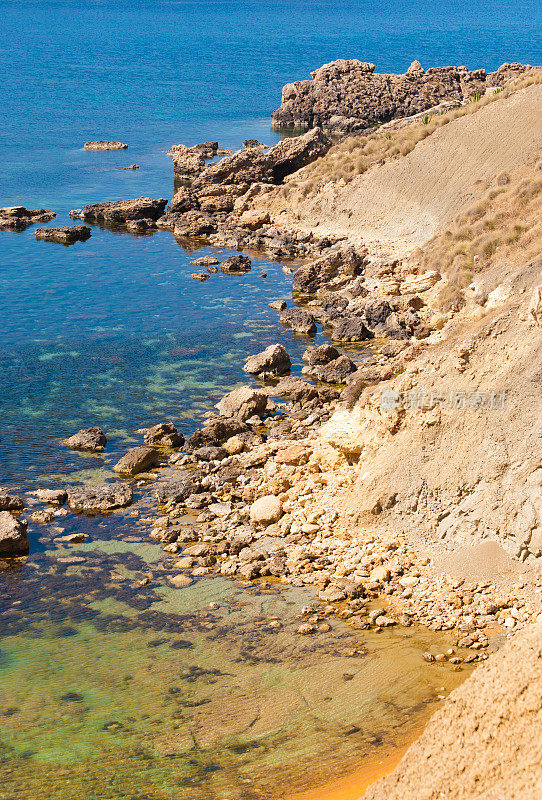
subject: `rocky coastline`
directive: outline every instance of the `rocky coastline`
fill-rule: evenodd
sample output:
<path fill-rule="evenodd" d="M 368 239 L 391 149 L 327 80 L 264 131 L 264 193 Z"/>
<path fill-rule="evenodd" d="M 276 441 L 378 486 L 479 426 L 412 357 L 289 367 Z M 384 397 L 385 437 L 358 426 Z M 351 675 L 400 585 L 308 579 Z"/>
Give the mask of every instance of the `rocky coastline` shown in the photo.
<path fill-rule="evenodd" d="M 134 482 L 154 494 L 155 514 L 148 518 L 149 537 L 162 546 L 167 581 L 176 589 L 215 574 L 244 581 L 269 580 L 312 588 L 315 601 L 299 611 L 301 637 L 325 631 L 328 617 L 335 614 L 355 628 L 377 630 L 420 623 L 436 631 L 452 631 L 455 644 L 449 651 L 419 654 L 428 663 L 447 661 L 456 666 L 487 660 L 490 643 L 528 629 L 542 616 L 541 534 L 535 518 L 527 542 L 515 533 L 497 544 L 503 568 L 496 576 L 464 568 L 463 574 L 439 566 L 446 554 L 440 544 L 409 534 L 392 515 L 404 517 L 407 501 L 394 492 L 365 493 L 358 469 L 362 448 L 343 444 L 361 430 L 364 446 L 391 438 L 405 426 L 405 408 L 396 404 L 382 411 L 380 390 L 405 393 L 414 386 L 413 373 L 426 371 L 446 329 L 454 342 L 453 368 L 461 376 L 475 357 L 475 343 L 461 341 L 460 330 L 466 321 L 461 307 L 438 312 L 434 301 L 443 275 L 436 269 L 414 269 L 407 262 L 383 260 L 358 240 L 281 227 L 260 202 L 289 176 L 325 155 L 332 145 L 331 135 L 351 133 L 419 113 L 444 101 L 461 103 L 532 69 L 524 65 L 506 64 L 493 73 L 448 67 L 425 70 L 415 61 L 404 76 L 377 75 L 372 64 L 339 61 L 316 70 L 312 79 L 284 87 L 281 108 L 272 115 L 274 126 L 309 129 L 270 148 L 250 140 L 236 153 L 223 152 L 216 141 L 170 150 L 177 187 L 172 200 L 145 198 L 88 205 L 70 213 L 71 218 L 139 233 L 166 228 L 181 242 L 192 239 L 245 252 L 263 252 L 291 271 L 294 304 L 288 309 L 282 301 L 272 304 L 282 325 L 307 338 L 301 378 L 290 376 L 291 357 L 279 343 L 251 356 L 243 367 L 253 382 L 225 394 L 203 426 L 186 437 L 170 421 L 141 432 L 142 444 L 128 450 L 115 466 L 118 482 L 89 486 L 59 487 L 36 498 L 44 506 L 25 519 L 25 498 L 0 492 L 0 558 L 23 558 L 30 546 L 26 528 L 50 523 L 69 512 L 100 516 L 131 506 Z M 54 211 L 0 208 L 0 227 L 16 230 L 54 218 Z M 207 270 L 191 277 L 207 281 L 216 270 L 237 275 L 251 270 L 249 256 L 196 263 Z M 63 442 L 66 447 L 101 453 L 107 445 L 106 433 L 96 427 L 84 429 Z M 72 228 L 38 229 L 35 236 L 67 244 L 90 236 L 91 227 L 78 224 Z M 542 317 L 539 290 L 521 299 L 522 323 L 538 333 Z M 490 309 L 500 302 L 487 296 L 472 298 L 471 307 Z M 310 342 L 319 324 L 331 341 L 316 348 Z M 420 425 L 431 428 L 435 405 L 420 411 Z M 420 513 L 431 513 L 429 498 Z"/>

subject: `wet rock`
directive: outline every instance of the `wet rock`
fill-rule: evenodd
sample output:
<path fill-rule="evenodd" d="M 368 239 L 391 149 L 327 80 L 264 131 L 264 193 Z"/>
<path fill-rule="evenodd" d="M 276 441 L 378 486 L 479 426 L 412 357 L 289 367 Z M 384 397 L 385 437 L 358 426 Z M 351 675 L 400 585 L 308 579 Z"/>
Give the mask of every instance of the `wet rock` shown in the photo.
<path fill-rule="evenodd" d="M 113 470 L 116 472 L 130 475 L 134 475 L 146 471 L 153 466 L 159 461 L 159 455 L 156 449 L 146 446 L 133 447 L 114 465 Z"/>
<path fill-rule="evenodd" d="M 0 230 L 23 230 L 35 223 L 43 223 L 48 222 L 56 217 L 56 213 L 51 210 L 42 209 L 31 210 L 21 206 L 14 206 L 0 208 Z"/>
<path fill-rule="evenodd" d="M 281 518 L 283 513 L 282 504 L 279 498 L 273 495 L 267 495 L 260 498 L 253 503 L 250 508 L 250 518 L 253 523 L 260 526 L 265 527 L 276 522 Z"/>
<path fill-rule="evenodd" d="M 4 510 L 0 512 L 0 556 L 5 557 L 24 555 L 29 552 L 29 542 L 27 536 L 27 523 L 23 520 L 18 519 L 7 511 Z"/>
<path fill-rule="evenodd" d="M 133 500 L 133 492 L 129 485 L 118 483 L 71 487 L 68 490 L 68 504 L 72 511 L 93 514 L 97 514 L 110 511 L 130 505 Z"/>
<path fill-rule="evenodd" d="M 219 403 L 215 406 L 221 415 L 227 417 L 235 417 L 243 421 L 247 420 L 254 415 L 261 416 L 264 412 L 266 408 L 268 399 L 266 393 L 248 386 L 243 386 L 233 390 L 223 397 Z"/>
<path fill-rule="evenodd" d="M 80 215 L 83 220 L 91 222 L 118 225 L 126 224 L 129 220 L 136 220 L 147 219 L 155 221 L 163 214 L 167 203 L 167 199 L 153 199 L 146 197 L 141 197 L 136 199 L 107 202 L 86 205 L 82 210 Z"/>
<path fill-rule="evenodd" d="M 72 226 L 65 226 L 54 228 L 38 228 L 33 232 L 37 239 L 45 241 L 60 243 L 66 245 L 74 244 L 77 241 L 86 241 L 91 235 L 91 231 L 90 227 L 83 225 L 76 225 Z"/>
<path fill-rule="evenodd" d="M 175 217 L 172 225 L 165 226 L 173 230 L 175 238 L 200 237 L 206 236 L 216 230 L 216 224 L 211 215 L 200 211 L 192 210 Z"/>
<path fill-rule="evenodd" d="M 291 361 L 289 356 L 284 347 L 280 344 L 275 344 L 269 346 L 263 351 L 248 358 L 243 368 L 245 372 L 252 374 L 272 374 L 279 375 L 288 371 L 291 366 Z"/>
<path fill-rule="evenodd" d="M 148 429 L 144 436 L 144 440 L 145 444 L 151 446 L 153 445 L 163 447 L 179 447 L 183 445 L 185 440 L 183 434 L 179 432 L 173 423 L 167 422 L 165 423 L 160 423 Z"/>
<path fill-rule="evenodd" d="M 204 282 L 208 280 L 210 278 L 210 274 L 206 272 L 202 272 L 200 273 L 194 273 L 190 275 L 190 279 L 196 280 L 200 282 Z"/>
<path fill-rule="evenodd" d="M 98 427 L 91 427 L 86 429 L 82 429 L 67 439 L 63 441 L 64 445 L 73 449 L 94 452 L 103 452 L 107 443 L 107 439 L 102 430 Z"/>
<path fill-rule="evenodd" d="M 104 151 L 123 150 L 128 148 L 128 145 L 118 141 L 100 140 L 95 141 L 89 141 L 84 144 L 84 149 L 87 151 Z"/>
<path fill-rule="evenodd" d="M 55 519 L 55 515 L 52 509 L 46 508 L 34 512 L 30 517 L 31 521 L 36 523 L 45 524 L 49 523 Z"/>
<path fill-rule="evenodd" d="M 268 307 L 272 309 L 280 312 L 286 309 L 287 307 L 287 303 L 283 300 L 276 300 L 278 301 L 273 301 L 268 304 Z"/>
<path fill-rule="evenodd" d="M 78 544 L 84 542 L 86 538 L 85 534 L 81 533 L 74 533 L 63 536 L 54 538 L 55 543 L 72 544 Z"/>
<path fill-rule="evenodd" d="M 24 507 L 24 502 L 22 498 L 8 493 L 0 489 L 0 511 L 21 511 Z"/>
<path fill-rule="evenodd" d="M 191 266 L 192 265 L 204 267 L 216 265 L 220 263 L 219 259 L 213 256 L 207 255 L 208 256 L 203 256 L 194 260 L 190 261 Z"/>
<path fill-rule="evenodd" d="M 368 329 L 362 319 L 358 317 L 345 317 L 333 325 L 332 334 L 332 340 L 342 342 L 365 341 L 369 339 L 374 338 L 374 334 Z"/>
<path fill-rule="evenodd" d="M 315 625 L 308 623 L 302 623 L 297 629 L 297 633 L 304 635 L 309 635 L 315 633 L 317 629 Z"/>
<path fill-rule="evenodd" d="M 316 332 L 316 321 L 311 313 L 301 308 L 286 308 L 280 316 L 280 322 L 288 328 L 291 328 L 293 333 L 302 333 L 308 336 L 313 336 Z"/>
<path fill-rule="evenodd" d="M 140 166 L 134 163 L 128 166 L 121 168 L 124 170 L 138 170 Z"/>
<path fill-rule="evenodd" d="M 240 254 L 231 256 L 221 263 L 220 269 L 225 274 L 247 274 L 251 269 L 251 259 Z"/>
<path fill-rule="evenodd" d="M 43 502 L 45 502 L 54 505 L 61 506 L 67 501 L 67 492 L 62 489 L 53 490 L 39 489 L 32 493 L 36 497 Z"/>

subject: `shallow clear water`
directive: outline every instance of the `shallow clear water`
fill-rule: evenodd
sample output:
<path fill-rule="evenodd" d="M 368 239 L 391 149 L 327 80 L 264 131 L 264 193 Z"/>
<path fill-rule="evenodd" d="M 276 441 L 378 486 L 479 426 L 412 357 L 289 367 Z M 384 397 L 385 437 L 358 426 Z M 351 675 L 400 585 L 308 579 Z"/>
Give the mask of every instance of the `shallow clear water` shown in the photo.
<path fill-rule="evenodd" d="M 334 621 L 332 633 L 306 638 L 293 634 L 311 591 L 275 586 L 249 588 L 219 579 L 202 580 L 185 590 L 169 590 L 161 552 L 129 512 L 90 520 L 71 515 L 50 526 L 30 525 L 31 558 L 0 575 L 0 798 L 170 798 L 240 800 L 283 796 L 286 790 L 322 782 L 401 742 L 426 716 L 436 695 L 449 690 L 465 675 L 442 665 L 425 665 L 419 652 L 446 649 L 447 637 L 414 630 L 356 634 Z M 449 63 L 494 69 L 504 60 L 542 63 L 539 4 L 531 0 L 471 3 L 302 1 L 260 2 L 173 0 L 0 0 L 0 205 L 54 208 L 58 225 L 69 224 L 68 211 L 86 203 L 142 196 L 170 197 L 173 189 L 171 162 L 164 152 L 173 144 L 218 139 L 222 146 L 237 148 L 245 137 L 277 142 L 268 114 L 279 105 L 282 85 L 337 57 L 375 61 L 379 71 L 403 71 L 415 57 L 426 66 Z M 0 232 L 0 485 L 26 488 L 113 477 L 110 468 L 141 427 L 171 418 L 188 434 L 223 391 L 244 380 L 242 358 L 274 341 L 284 342 L 299 372 L 305 342 L 281 328 L 266 302 L 291 296 L 291 282 L 279 265 L 257 257 L 250 275 L 240 278 L 218 274 L 202 285 L 189 279 L 191 258 L 209 251 L 186 252 L 167 231 L 141 237 L 94 228 L 90 241 L 67 248 L 35 240 L 31 233 Z M 110 440 L 104 456 L 84 456 L 61 447 L 58 440 L 90 423 L 103 426 Z M 82 143 L 100 137 L 128 142 L 127 152 L 86 153 Z M 84 530 L 88 542 L 69 550 L 52 542 L 55 535 Z M 148 573 L 149 586 L 134 585 Z M 138 171 L 121 170 L 135 161 Z"/>

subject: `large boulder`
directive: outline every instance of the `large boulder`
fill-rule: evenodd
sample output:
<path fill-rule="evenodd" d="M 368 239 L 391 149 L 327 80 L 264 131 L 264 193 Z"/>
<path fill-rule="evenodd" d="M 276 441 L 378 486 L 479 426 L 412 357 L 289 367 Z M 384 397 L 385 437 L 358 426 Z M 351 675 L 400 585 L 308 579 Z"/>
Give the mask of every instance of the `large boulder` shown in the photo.
<path fill-rule="evenodd" d="M 181 447 L 184 443 L 184 436 L 177 429 L 173 423 L 160 423 L 146 430 L 144 437 L 145 444 L 150 446 L 173 447 Z"/>
<path fill-rule="evenodd" d="M 13 206 L 9 207 L 4 207 L 0 208 L 0 230 L 23 230 L 35 223 L 43 223 L 48 222 L 56 217 L 56 213 L 51 210 L 42 209 L 31 210 L 21 206 Z"/>
<path fill-rule="evenodd" d="M 64 445 L 73 449 L 94 452 L 103 452 L 107 443 L 107 439 L 103 431 L 98 427 L 91 427 L 86 429 L 82 429 L 67 439 L 63 441 Z"/>
<path fill-rule="evenodd" d="M 201 486 L 194 476 L 194 474 L 187 471 L 180 472 L 179 478 L 176 481 L 158 485 L 156 488 L 156 495 L 159 503 L 164 504 L 168 502 L 180 503 L 187 499 L 190 495 L 195 494 L 201 491 Z"/>
<path fill-rule="evenodd" d="M 340 357 L 339 351 L 329 343 L 324 343 L 318 347 L 310 346 L 306 349 L 302 357 L 305 362 L 310 366 L 319 365 L 324 365 Z"/>
<path fill-rule="evenodd" d="M 156 220 L 163 215 L 167 203 L 167 199 L 153 199 L 146 197 L 141 197 L 136 199 L 107 202 L 86 205 L 81 211 L 80 216 L 85 221 L 115 225 L 121 225 L 133 220 Z"/>
<path fill-rule="evenodd" d="M 29 551 L 29 544 L 27 534 L 27 525 L 26 521 L 18 519 L 7 511 L 0 511 L 0 556 L 18 556 L 27 554 Z"/>
<path fill-rule="evenodd" d="M 343 355 L 327 363 L 310 365 L 304 367 L 302 373 L 320 381 L 336 384 L 346 383 L 349 376 L 357 370 L 356 364 L 346 355 Z"/>
<path fill-rule="evenodd" d="M 68 504 L 72 511 L 80 513 L 97 514 L 108 512 L 131 505 L 133 498 L 133 491 L 128 485 L 120 483 L 111 484 L 101 484 L 71 487 L 68 490 Z"/>
<path fill-rule="evenodd" d="M 219 403 L 215 406 L 221 415 L 227 417 L 235 417 L 244 421 L 255 415 L 259 416 L 265 411 L 267 404 L 267 395 L 263 392 L 248 386 L 242 386 L 233 390 L 224 396 Z"/>
<path fill-rule="evenodd" d="M 263 374 L 273 374 L 278 375 L 289 371 L 291 364 L 290 356 L 282 345 L 277 343 L 269 346 L 263 351 L 247 358 L 243 368 L 245 372 L 258 375 Z"/>
<path fill-rule="evenodd" d="M 126 454 L 114 465 L 113 470 L 116 472 L 129 475 L 133 475 L 146 471 L 157 464 L 159 457 L 157 450 L 152 447 L 146 446 L 138 446 L 128 450 Z"/>

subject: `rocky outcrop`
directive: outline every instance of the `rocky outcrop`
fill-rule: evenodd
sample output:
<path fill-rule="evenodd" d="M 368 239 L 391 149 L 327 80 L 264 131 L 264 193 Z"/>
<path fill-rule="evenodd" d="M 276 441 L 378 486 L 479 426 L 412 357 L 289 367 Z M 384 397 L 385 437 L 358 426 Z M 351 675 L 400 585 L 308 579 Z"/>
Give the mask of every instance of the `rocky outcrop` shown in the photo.
<path fill-rule="evenodd" d="M 133 447 L 114 465 L 113 470 L 121 474 L 134 475 L 146 471 L 157 464 L 159 458 L 159 454 L 153 447 L 145 446 Z"/>
<path fill-rule="evenodd" d="M 149 220 L 156 221 L 164 212 L 167 203 L 167 199 L 153 199 L 145 197 L 135 199 L 107 202 L 86 205 L 78 215 L 73 211 L 71 215 L 78 216 L 88 222 L 115 225 L 125 225 L 128 221 L 141 220 Z"/>
<path fill-rule="evenodd" d="M 26 208 L 22 206 L 13 206 L 0 208 L 0 230 L 23 230 L 35 223 L 43 223 L 48 222 L 56 217 L 56 213 L 51 210 L 42 209 L 32 210 Z"/>
<path fill-rule="evenodd" d="M 67 499 L 67 492 L 62 489 L 53 490 L 41 489 L 34 491 L 33 495 L 41 501 L 52 505 L 59 506 L 63 505 Z"/>
<path fill-rule="evenodd" d="M 105 513 L 130 505 L 133 500 L 133 494 L 131 489 L 127 484 L 115 483 L 72 487 L 68 489 L 68 504 L 72 511 L 91 515 Z"/>
<path fill-rule="evenodd" d="M 65 245 L 69 245 L 73 244 L 77 241 L 86 241 L 91 235 L 91 231 L 90 227 L 83 225 L 76 225 L 74 226 L 65 226 L 54 228 L 38 228 L 33 232 L 37 239 L 47 241 L 60 243 Z"/>
<path fill-rule="evenodd" d="M 287 327 L 291 328 L 292 332 L 312 336 L 317 332 L 317 328 L 314 316 L 309 312 L 303 309 L 297 308 L 286 309 L 281 313 L 280 322 Z"/>
<path fill-rule="evenodd" d="M 293 288 L 295 292 L 304 293 L 315 293 L 327 288 L 336 288 L 346 283 L 356 276 L 362 274 L 366 261 L 366 253 L 349 246 L 338 246 L 332 248 L 322 257 L 308 264 L 301 266 L 293 274 Z"/>
<path fill-rule="evenodd" d="M 212 446 L 216 447 L 221 445 L 230 438 L 235 435 L 246 433 L 249 427 L 239 420 L 221 417 L 212 421 L 199 430 L 195 431 L 186 443 L 186 450 L 192 451 L 202 447 Z"/>
<path fill-rule="evenodd" d="M 91 427 L 86 429 L 82 429 L 67 439 L 63 441 L 64 445 L 73 449 L 94 452 L 103 452 L 107 443 L 107 439 L 103 431 L 98 427 Z"/>
<path fill-rule="evenodd" d="M 269 346 L 263 351 L 248 358 L 243 368 L 245 372 L 257 375 L 263 375 L 270 374 L 279 375 L 289 371 L 291 364 L 290 358 L 284 347 L 280 344 L 275 344 Z"/>
<path fill-rule="evenodd" d="M 95 141 L 90 141 L 85 143 L 84 148 L 87 151 L 104 151 L 123 150 L 128 148 L 128 145 L 118 141 L 100 140 Z"/>
<path fill-rule="evenodd" d="M 15 517 L 7 511 L 0 511 L 0 556 L 5 557 L 25 555 L 29 552 L 29 544 L 27 536 L 27 523 Z"/>
<path fill-rule="evenodd" d="M 483 94 L 487 88 L 499 85 L 532 69 L 529 65 L 506 64 L 488 75 L 484 69 L 470 71 L 463 67 L 438 67 L 425 70 L 418 61 L 414 62 L 404 75 L 375 73 L 375 65 L 355 59 L 345 60 L 341 59 L 324 65 L 311 74 L 312 80 L 297 81 L 283 86 L 281 107 L 272 114 L 273 128 L 314 128 L 318 126 L 330 131 L 344 133 L 361 131 L 399 118 L 413 116 L 446 101 L 461 103 L 479 93 Z"/>

